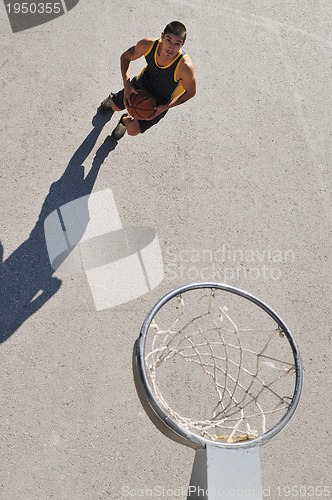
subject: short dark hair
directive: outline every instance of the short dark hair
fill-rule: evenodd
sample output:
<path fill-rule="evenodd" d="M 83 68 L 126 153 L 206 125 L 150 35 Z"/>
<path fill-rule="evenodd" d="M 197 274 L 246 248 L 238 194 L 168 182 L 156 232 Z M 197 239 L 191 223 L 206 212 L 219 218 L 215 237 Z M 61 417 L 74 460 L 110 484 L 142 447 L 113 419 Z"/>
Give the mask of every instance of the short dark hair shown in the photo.
<path fill-rule="evenodd" d="M 166 26 L 164 30 L 164 34 L 168 34 L 167 33 L 175 35 L 181 38 L 185 43 L 187 31 L 186 33 L 186 27 L 182 23 L 177 21 L 173 21 Z"/>

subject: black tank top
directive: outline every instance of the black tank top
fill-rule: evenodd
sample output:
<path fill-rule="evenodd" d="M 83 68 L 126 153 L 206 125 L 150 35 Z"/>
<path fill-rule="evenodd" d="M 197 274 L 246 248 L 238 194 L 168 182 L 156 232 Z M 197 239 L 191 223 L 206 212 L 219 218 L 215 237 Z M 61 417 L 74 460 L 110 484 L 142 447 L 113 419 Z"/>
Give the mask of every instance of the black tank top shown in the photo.
<path fill-rule="evenodd" d="M 181 81 L 176 79 L 177 77 L 177 70 L 186 54 L 186 52 L 182 49 L 178 56 L 166 66 L 159 66 L 156 57 L 160 41 L 156 40 L 145 55 L 147 65 L 136 78 L 137 88 L 145 88 L 153 94 L 156 100 L 157 105 L 161 105 L 169 103 L 176 95 L 179 95 L 184 92 Z"/>

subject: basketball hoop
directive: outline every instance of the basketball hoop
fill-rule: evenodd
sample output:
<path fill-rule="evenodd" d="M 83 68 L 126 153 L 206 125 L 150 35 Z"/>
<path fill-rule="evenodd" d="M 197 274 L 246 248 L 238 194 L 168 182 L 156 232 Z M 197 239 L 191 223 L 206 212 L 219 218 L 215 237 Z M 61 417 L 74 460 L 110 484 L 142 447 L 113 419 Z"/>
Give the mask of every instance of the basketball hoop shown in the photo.
<path fill-rule="evenodd" d="M 293 415 L 299 403 L 303 378 L 301 358 L 293 336 L 279 316 L 267 305 L 248 293 L 230 286 L 214 283 L 195 283 L 177 289 L 164 296 L 152 309 L 146 318 L 134 347 L 133 366 L 136 388 L 145 411 L 160 431 L 175 441 L 195 449 L 196 455 L 188 498 L 193 499 L 242 498 L 246 496 L 226 495 L 233 483 L 237 484 L 237 491 L 252 489 L 251 498 L 261 499 L 261 484 L 259 458 L 259 446 L 275 436 L 288 422 Z M 202 485 L 206 488 L 206 496 L 195 496 L 194 488 Z M 212 489 L 224 492 L 218 496 L 211 496 Z"/>

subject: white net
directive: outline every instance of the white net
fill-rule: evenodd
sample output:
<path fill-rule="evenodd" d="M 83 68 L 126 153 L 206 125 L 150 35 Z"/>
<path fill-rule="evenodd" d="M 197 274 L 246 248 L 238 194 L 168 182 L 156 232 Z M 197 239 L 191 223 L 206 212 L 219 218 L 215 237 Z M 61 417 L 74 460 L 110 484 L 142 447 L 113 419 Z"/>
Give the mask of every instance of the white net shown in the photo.
<path fill-rule="evenodd" d="M 278 422 L 286 412 L 292 399 L 295 385 L 295 369 L 293 352 L 286 336 L 272 318 L 258 306 L 243 298 L 218 289 L 204 288 L 189 291 L 173 298 L 160 309 L 149 326 L 145 347 L 145 366 L 150 387 L 156 400 L 165 412 L 182 427 L 205 438 L 217 441 L 233 442 L 252 439 L 264 433 Z"/>

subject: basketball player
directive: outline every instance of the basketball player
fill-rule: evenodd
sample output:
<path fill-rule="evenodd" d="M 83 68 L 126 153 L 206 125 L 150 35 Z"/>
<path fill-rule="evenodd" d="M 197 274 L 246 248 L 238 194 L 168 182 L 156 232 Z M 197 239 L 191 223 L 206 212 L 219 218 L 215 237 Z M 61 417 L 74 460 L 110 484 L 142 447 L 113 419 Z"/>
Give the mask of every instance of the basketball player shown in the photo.
<path fill-rule="evenodd" d="M 170 108 L 183 104 L 195 95 L 196 89 L 194 66 L 191 59 L 182 48 L 186 39 L 186 28 L 182 23 L 175 21 L 167 25 L 161 35 L 161 39 L 146 38 L 139 41 L 135 46 L 131 47 L 122 54 L 120 60 L 121 71 L 124 87 L 120 92 L 111 95 L 102 102 L 98 110 L 102 115 L 112 111 L 122 111 L 131 104 L 130 97 L 131 93 L 137 93 L 136 89 L 144 88 L 153 94 L 156 100 L 156 106 L 154 114 L 147 120 L 135 120 L 127 113 L 123 114 L 118 124 L 112 132 L 112 137 L 117 141 L 123 137 L 126 131 L 132 137 L 144 132 L 163 118 Z M 143 56 L 146 60 L 146 65 L 139 75 L 130 80 L 130 66 L 131 62 Z"/>

